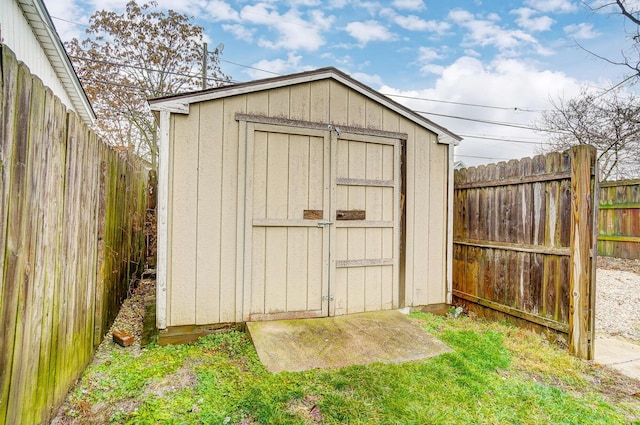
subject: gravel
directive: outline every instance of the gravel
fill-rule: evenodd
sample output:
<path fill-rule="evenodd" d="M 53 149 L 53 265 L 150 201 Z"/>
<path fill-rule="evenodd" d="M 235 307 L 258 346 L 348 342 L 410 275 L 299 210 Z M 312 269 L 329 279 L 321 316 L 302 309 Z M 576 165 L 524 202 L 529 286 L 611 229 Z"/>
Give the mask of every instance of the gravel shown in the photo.
<path fill-rule="evenodd" d="M 640 260 L 630 260 L 616 259 L 609 257 L 599 257 L 596 278 L 596 331 L 615 336 L 619 336 L 640 342 Z"/>

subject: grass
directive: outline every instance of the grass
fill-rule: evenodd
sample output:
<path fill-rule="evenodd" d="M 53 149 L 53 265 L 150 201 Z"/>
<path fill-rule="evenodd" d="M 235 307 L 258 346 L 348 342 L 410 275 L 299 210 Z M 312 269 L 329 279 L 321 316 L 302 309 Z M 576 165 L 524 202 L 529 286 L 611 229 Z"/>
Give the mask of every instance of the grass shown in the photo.
<path fill-rule="evenodd" d="M 640 384 L 602 367 L 575 359 L 535 334 L 503 324 L 482 322 L 466 318 L 445 318 L 415 312 L 410 316 L 451 347 L 454 351 L 428 360 L 394 365 L 379 364 L 295 373 L 271 374 L 264 369 L 246 335 L 237 331 L 207 336 L 194 343 L 180 346 L 153 346 L 138 353 L 114 349 L 108 359 L 87 369 L 80 382 L 70 395 L 64 409 L 63 423 L 192 424 L 449 424 L 628 424 L 640 420 L 640 402 L 636 397 Z"/>

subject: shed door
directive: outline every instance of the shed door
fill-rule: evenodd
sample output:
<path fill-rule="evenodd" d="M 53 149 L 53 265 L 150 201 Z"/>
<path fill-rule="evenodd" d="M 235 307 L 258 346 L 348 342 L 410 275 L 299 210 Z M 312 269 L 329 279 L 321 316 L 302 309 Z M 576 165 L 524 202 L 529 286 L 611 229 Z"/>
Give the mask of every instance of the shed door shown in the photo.
<path fill-rule="evenodd" d="M 329 155 L 330 135 L 328 131 L 261 124 L 249 124 L 248 128 L 247 153 L 251 158 L 247 176 L 252 186 L 252 206 L 246 210 L 251 216 L 250 264 L 251 300 L 248 320 L 254 320 L 327 316 L 329 309 L 328 284 L 329 264 L 329 226 L 317 225 L 330 215 L 330 204 Z"/>
<path fill-rule="evenodd" d="M 399 296 L 399 242 L 400 144 L 398 139 L 342 133 L 339 137 L 336 131 L 302 128 L 268 124 L 248 123 L 247 128 L 247 186 L 246 219 L 245 255 L 249 261 L 245 267 L 245 282 L 250 284 L 249 305 L 245 305 L 245 320 L 315 317 L 397 308 Z"/>
<path fill-rule="evenodd" d="M 336 194 L 335 207 L 335 263 L 335 271 L 330 290 L 334 296 L 333 314 L 337 315 L 367 311 L 385 310 L 399 307 L 399 247 L 400 225 L 400 140 L 372 136 L 343 134 L 337 139 L 335 175 Z"/>

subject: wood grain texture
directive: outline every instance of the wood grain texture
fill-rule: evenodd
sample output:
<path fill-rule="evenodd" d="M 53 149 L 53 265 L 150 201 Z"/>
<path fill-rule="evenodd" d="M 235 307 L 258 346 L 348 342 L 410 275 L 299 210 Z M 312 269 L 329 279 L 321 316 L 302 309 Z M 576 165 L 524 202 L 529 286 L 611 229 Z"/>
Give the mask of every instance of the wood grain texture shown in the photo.
<path fill-rule="evenodd" d="M 146 172 L 128 156 L 119 154 L 102 143 L 74 113 L 68 112 L 59 99 L 21 64 L 6 46 L 1 46 L 2 62 L 0 173 L 0 196 L 3 201 L 0 210 L 0 228 L 5 237 L 0 238 L 0 316 L 3 322 L 0 331 L 0 424 L 32 424 L 48 422 L 90 360 L 95 346 L 114 319 L 138 265 L 142 266 L 144 253 L 143 217 L 146 211 Z"/>
<path fill-rule="evenodd" d="M 600 183 L 598 223 L 599 227 L 598 242 L 598 255 L 634 259 L 640 259 L 640 180 L 635 179 Z"/>
<path fill-rule="evenodd" d="M 489 309 L 514 318 L 520 323 L 529 320 L 537 326 L 543 326 L 549 320 L 562 326 L 552 326 L 574 344 L 572 352 L 580 357 L 589 358 L 594 326 L 589 325 L 593 311 L 591 292 L 594 279 L 589 244 L 593 242 L 591 236 L 576 238 L 576 234 L 588 236 L 593 228 L 592 211 L 594 178 L 591 174 L 595 161 L 591 156 L 592 152 L 582 152 L 582 156 L 568 151 L 455 171 L 454 213 L 453 289 L 458 301 L 468 306 L 476 304 L 483 314 Z"/>

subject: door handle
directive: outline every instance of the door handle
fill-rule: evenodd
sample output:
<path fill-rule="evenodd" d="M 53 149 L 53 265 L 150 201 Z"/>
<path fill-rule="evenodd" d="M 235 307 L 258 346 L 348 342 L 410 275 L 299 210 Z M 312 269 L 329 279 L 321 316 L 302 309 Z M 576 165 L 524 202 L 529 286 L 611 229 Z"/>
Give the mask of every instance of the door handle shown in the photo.
<path fill-rule="evenodd" d="M 329 226 L 333 224 L 333 222 L 326 220 L 322 220 L 317 222 L 317 227 L 324 227 Z"/>

